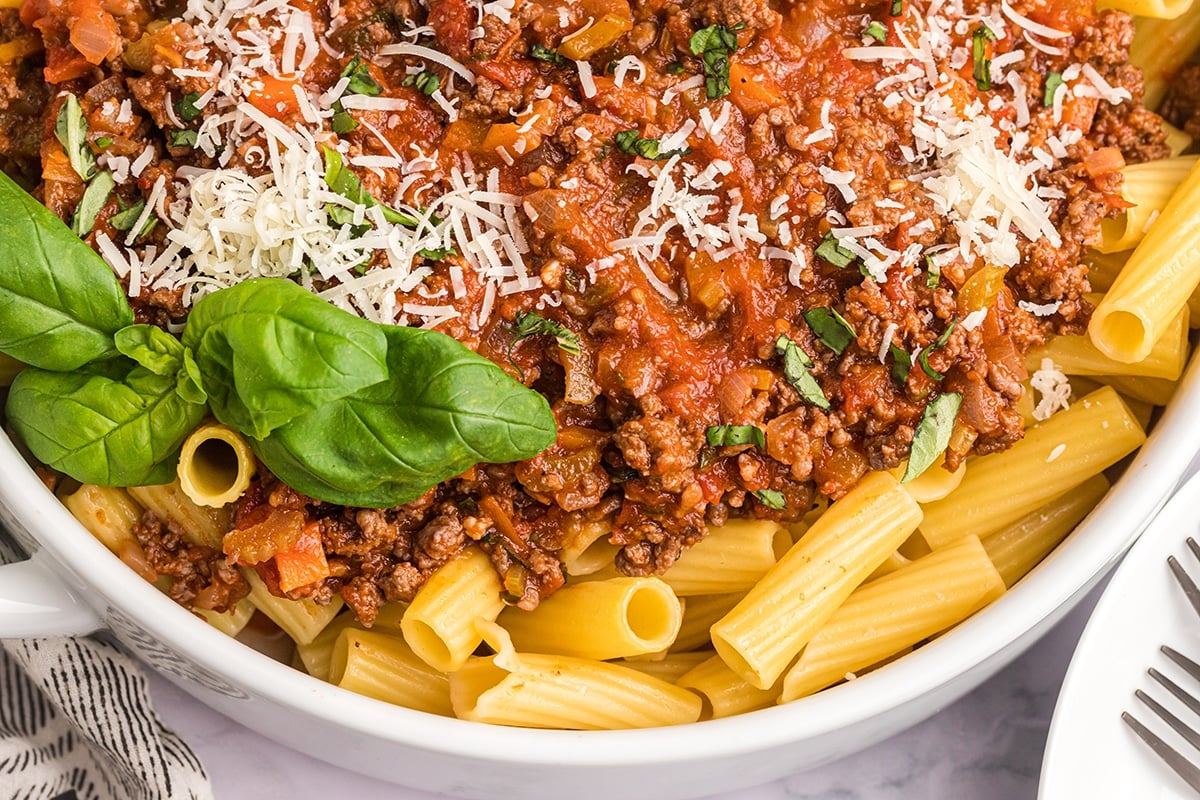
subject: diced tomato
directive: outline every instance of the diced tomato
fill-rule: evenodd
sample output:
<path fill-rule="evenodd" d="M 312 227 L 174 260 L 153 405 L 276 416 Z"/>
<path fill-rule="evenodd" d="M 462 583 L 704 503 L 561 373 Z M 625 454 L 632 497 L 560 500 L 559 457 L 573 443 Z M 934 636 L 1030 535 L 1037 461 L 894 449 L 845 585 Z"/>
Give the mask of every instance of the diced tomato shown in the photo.
<path fill-rule="evenodd" d="M 90 73 L 92 66 L 87 59 L 77 53 L 71 48 L 48 48 L 46 55 L 46 65 L 44 69 L 44 77 L 48 83 L 56 84 L 79 78 Z"/>
<path fill-rule="evenodd" d="M 434 30 L 436 40 L 442 50 L 452 57 L 463 62 L 470 56 L 470 33 L 475 24 L 475 13 L 466 0 L 430 0 L 427 22 Z"/>
<path fill-rule="evenodd" d="M 296 544 L 289 550 L 276 553 L 274 560 L 278 573 L 280 589 L 285 592 L 320 581 L 329 576 L 330 571 L 323 548 L 318 523 L 309 521 L 305 526 Z"/>
<path fill-rule="evenodd" d="M 513 60 L 489 60 L 473 62 L 468 66 L 476 73 L 482 75 L 509 89 L 516 89 L 533 82 L 537 73 L 533 62 L 527 59 Z"/>

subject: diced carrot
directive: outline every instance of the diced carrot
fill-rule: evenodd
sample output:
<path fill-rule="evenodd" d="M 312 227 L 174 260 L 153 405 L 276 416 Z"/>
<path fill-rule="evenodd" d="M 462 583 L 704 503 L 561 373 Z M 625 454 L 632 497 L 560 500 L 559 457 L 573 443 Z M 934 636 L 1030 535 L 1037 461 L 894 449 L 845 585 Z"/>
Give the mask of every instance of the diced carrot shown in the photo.
<path fill-rule="evenodd" d="M 270 76 L 262 76 L 259 80 L 263 86 L 260 90 L 251 92 L 248 99 L 257 108 L 264 113 L 278 119 L 284 119 L 298 114 L 298 101 L 294 88 L 295 82 L 289 79 Z"/>
<path fill-rule="evenodd" d="M 730 74 L 730 99 L 747 115 L 756 115 L 786 103 L 781 88 L 767 72 L 755 66 L 742 64 L 736 61 L 731 61 L 729 70 Z"/>
<path fill-rule="evenodd" d="M 319 527 L 316 522 L 310 522 L 305 525 L 298 542 L 290 549 L 276 554 L 274 560 L 279 576 L 279 588 L 285 592 L 320 581 L 329 576 L 330 571 L 322 545 Z"/>
<path fill-rule="evenodd" d="M 496 153 L 502 148 L 511 156 L 515 157 L 530 152 L 540 146 L 541 140 L 541 134 L 533 130 L 522 130 L 522 126 L 515 123 L 495 123 L 490 127 L 482 145 L 482 150 L 489 153 Z"/>
<path fill-rule="evenodd" d="M 231 560 L 244 565 L 254 565 L 270 559 L 279 553 L 292 549 L 303 535 L 306 523 L 303 512 L 294 510 L 273 508 L 264 520 L 245 528 L 236 528 L 225 535 L 223 542 L 223 551 Z"/>
<path fill-rule="evenodd" d="M 82 77 L 90 73 L 93 66 L 83 56 L 76 53 L 71 48 L 61 47 L 47 50 L 44 77 L 49 84 L 56 84 Z"/>

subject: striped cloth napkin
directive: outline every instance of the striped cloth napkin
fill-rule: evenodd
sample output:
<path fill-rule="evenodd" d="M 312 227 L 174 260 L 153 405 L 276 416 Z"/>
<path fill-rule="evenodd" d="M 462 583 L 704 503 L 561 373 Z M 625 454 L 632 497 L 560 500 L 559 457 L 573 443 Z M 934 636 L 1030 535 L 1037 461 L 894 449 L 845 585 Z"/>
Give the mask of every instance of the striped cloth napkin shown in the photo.
<path fill-rule="evenodd" d="M 0 640 L 0 798 L 15 800 L 212 800 L 213 793 L 200 760 L 181 739 L 165 727 L 152 707 L 146 680 L 140 666 L 117 645 L 102 637 Z M 0 564 L 22 557 L 0 530 Z"/>

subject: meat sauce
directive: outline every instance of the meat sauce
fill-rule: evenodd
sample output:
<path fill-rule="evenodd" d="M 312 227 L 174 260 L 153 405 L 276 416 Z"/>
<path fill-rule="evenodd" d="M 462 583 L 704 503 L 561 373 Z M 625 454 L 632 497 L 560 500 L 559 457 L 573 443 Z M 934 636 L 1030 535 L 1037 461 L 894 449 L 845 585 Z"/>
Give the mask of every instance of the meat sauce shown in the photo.
<path fill-rule="evenodd" d="M 335 134 L 346 158 L 425 158 L 437 171 L 495 175 L 493 192 L 515 195 L 533 291 L 497 292 L 461 252 L 423 256 L 429 274 L 396 302 L 451 306 L 438 326 L 549 398 L 560 429 L 557 444 L 526 463 L 478 466 L 403 507 L 380 510 L 342 508 L 299 495 L 264 471 L 239 506 L 236 520 L 262 519 L 263 509 L 298 510 L 319 526 L 332 577 L 290 593 L 325 601 L 339 593 L 367 624 L 381 602 L 410 599 L 427 575 L 473 539 L 489 552 L 514 603 L 529 608 L 565 582 L 558 553 L 582 525 L 610 526 L 619 570 L 634 575 L 660 573 L 711 527 L 735 516 L 797 521 L 819 501 L 841 497 L 865 472 L 901 466 L 929 401 L 949 391 L 964 397 L 945 465 L 1007 447 L 1022 436 L 1023 354 L 1052 335 L 1083 332 L 1089 313 L 1083 251 L 1097 241 L 1100 219 L 1122 208 L 1120 165 L 1167 155 L 1160 119 L 1140 106 L 1141 78 L 1127 63 L 1131 18 L 1069 0 L 1031 0 L 1014 4 L 936 3 L 941 28 L 925 2 L 694 0 L 472 3 L 467 0 L 297 2 L 323 45 L 301 77 L 263 73 L 247 100 L 283 125 L 308 125 L 302 94 L 327 93 L 359 57 L 391 106 L 354 109 L 354 127 Z M 118 184 L 87 240 L 124 237 L 109 221 L 166 177 L 166 203 L 176 200 L 175 176 L 182 167 L 266 173 L 263 135 L 250 134 L 230 153 L 177 143 L 170 131 L 202 129 L 207 113 L 179 120 L 178 99 L 219 91 L 220 53 L 200 39 L 187 13 L 136 0 L 27 0 L 19 12 L 0 11 L 5 31 L 40 38 L 45 52 L 0 65 L 0 149 L 11 168 L 39 176 L 40 197 L 68 220 L 84 189 L 64 163 L 52 130 L 63 90 L 79 95 L 95 150 L 129 160 L 154 147 L 140 174 Z M 1034 166 L 1022 174 L 1057 239 L 1017 232 L 1001 265 L 993 256 L 1017 225 L 1009 215 L 978 243 L 964 243 L 967 213 L 928 182 L 950 176 L 953 157 L 931 127 L 934 112 L 988 127 L 995 152 Z M 149 284 L 131 300 L 140 319 L 169 327 L 187 314 L 184 288 Z M 422 203 L 421 187 L 397 169 L 359 168 L 361 183 L 373 196 Z M 798 390 L 782 370 L 781 340 L 807 354 L 824 404 Z M 1087 63 L 1109 91 L 1053 93 L 1046 80 Z M 754 426 L 764 444 L 709 444 L 718 426 Z M 805 312 L 834 310 L 849 338 L 839 350 Z M 927 62 L 874 56 L 871 48 L 915 50 L 923 35 L 934 44 Z M 203 590 L 207 562 L 190 576 L 186 598 L 236 595 Z M 382 57 L 379 49 L 407 41 L 452 60 L 412 53 Z M 246 31 L 280 22 L 251 14 L 229 24 Z M 519 322 L 531 312 L 548 325 L 520 337 Z M 164 247 L 167 225 L 138 245 Z M 81 40 L 81 27 L 107 36 L 99 46 Z M 29 128 L 43 131 L 40 153 L 28 146 Z M 388 266 L 379 253 L 365 269 Z M 430 322 L 410 313 L 402 324 Z"/>

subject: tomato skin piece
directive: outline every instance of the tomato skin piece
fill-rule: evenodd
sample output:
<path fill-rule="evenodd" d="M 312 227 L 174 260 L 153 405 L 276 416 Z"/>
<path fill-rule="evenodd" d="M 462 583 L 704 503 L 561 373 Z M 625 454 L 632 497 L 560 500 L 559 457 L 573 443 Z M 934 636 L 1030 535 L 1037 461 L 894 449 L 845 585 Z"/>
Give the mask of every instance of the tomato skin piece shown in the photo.
<path fill-rule="evenodd" d="M 456 60 L 463 61 L 469 57 L 471 52 L 470 32 L 474 26 L 475 15 L 466 0 L 430 0 L 427 22 L 434 30 L 436 40 L 441 49 Z"/>

